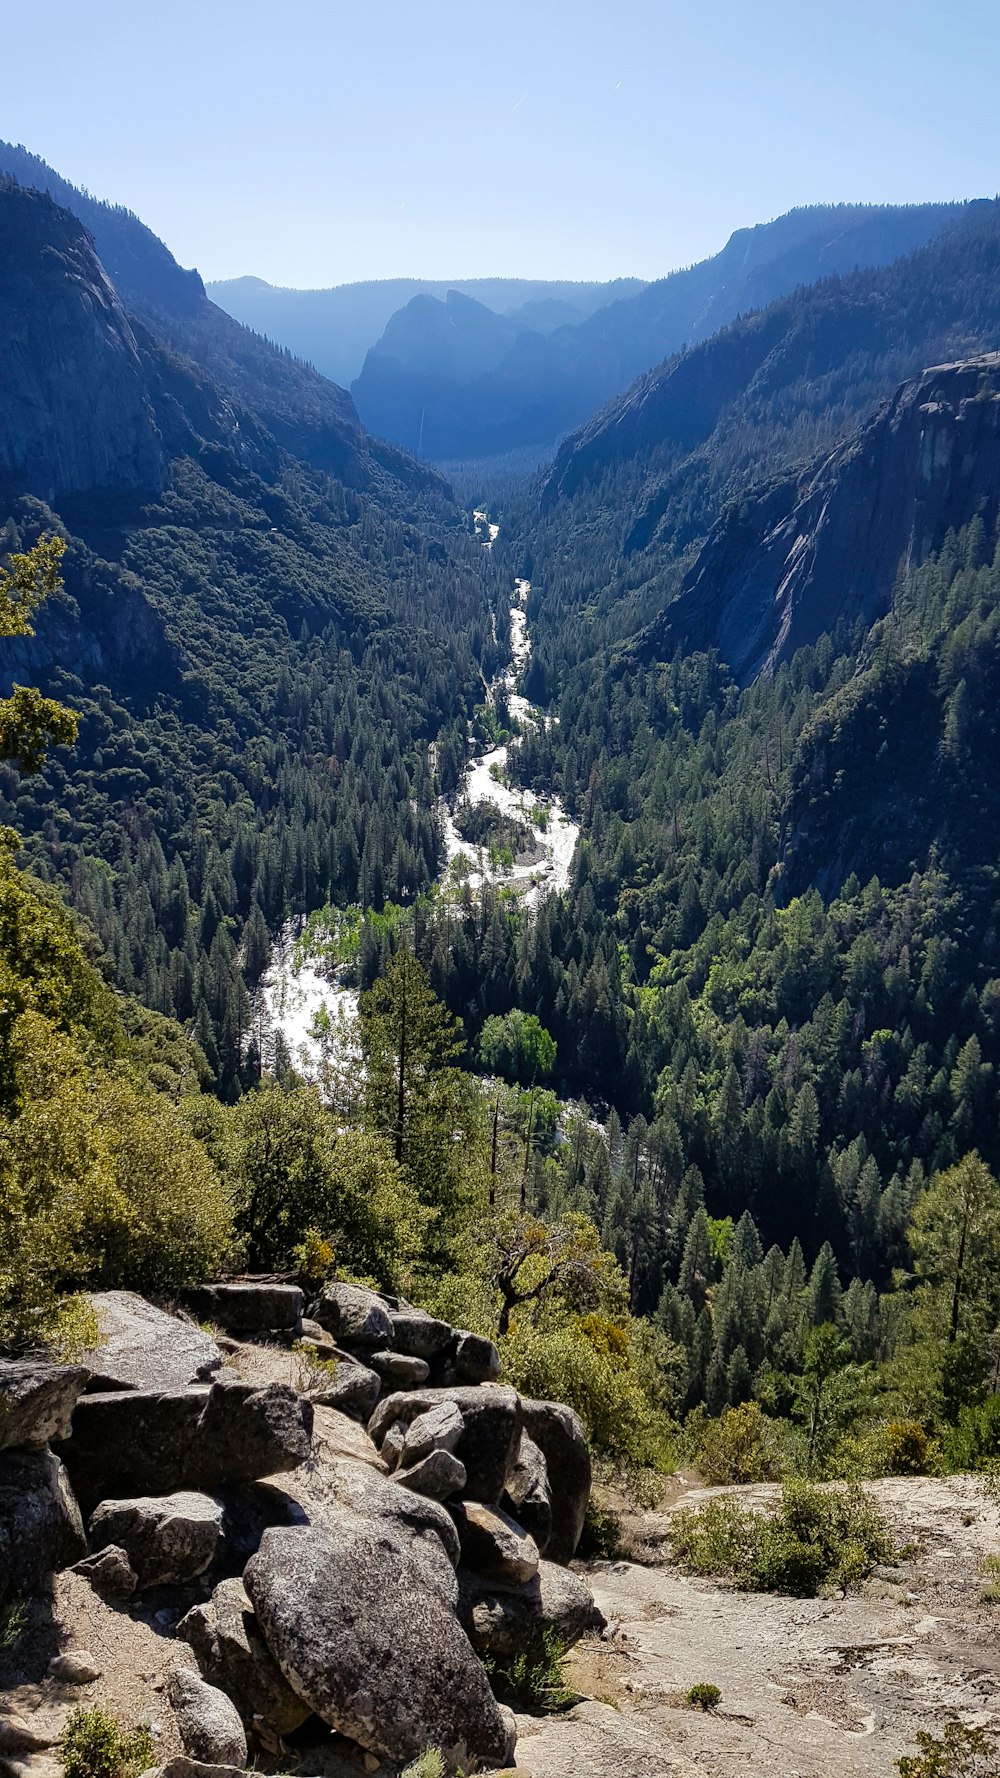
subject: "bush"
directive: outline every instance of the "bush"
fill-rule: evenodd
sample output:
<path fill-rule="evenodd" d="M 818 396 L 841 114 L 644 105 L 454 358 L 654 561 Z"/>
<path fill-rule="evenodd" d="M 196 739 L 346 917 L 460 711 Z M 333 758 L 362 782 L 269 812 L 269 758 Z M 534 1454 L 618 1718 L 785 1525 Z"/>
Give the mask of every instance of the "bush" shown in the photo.
<path fill-rule="evenodd" d="M 409 1764 L 401 1774 L 401 1778 L 443 1778 L 446 1770 L 444 1759 L 439 1749 L 432 1747 L 427 1749 L 415 1760 Z"/>
<path fill-rule="evenodd" d="M 686 1702 L 690 1705 L 705 1711 L 710 1711 L 716 1709 L 721 1701 L 721 1689 L 712 1683 L 700 1682 L 690 1688 L 686 1695 Z"/>
<path fill-rule="evenodd" d="M 971 1728 L 956 1720 L 945 1723 L 943 1736 L 939 1738 L 926 1731 L 918 1731 L 916 1738 L 920 1752 L 915 1755 L 901 1757 L 896 1763 L 902 1778 L 994 1778 L 997 1771 L 998 1737 L 995 1730 L 984 1728 Z"/>
<path fill-rule="evenodd" d="M 505 1378 L 527 1396 L 564 1401 L 579 1413 L 595 1451 L 623 1461 L 663 1466 L 669 1461 L 669 1423 L 648 1397 L 627 1350 L 623 1357 L 601 1349 L 576 1321 L 549 1329 L 518 1321 L 501 1347 Z"/>
<path fill-rule="evenodd" d="M 924 1475 L 937 1471 L 940 1453 L 920 1421 L 910 1419 L 883 1422 L 867 1431 L 856 1444 L 858 1471 L 868 1477 Z"/>
<path fill-rule="evenodd" d="M 978 1404 L 962 1407 L 956 1425 L 946 1428 L 943 1441 L 945 1457 L 950 1469 L 957 1471 L 987 1470 L 1000 1459 L 1000 1396 L 995 1395 Z"/>
<path fill-rule="evenodd" d="M 755 1401 L 726 1409 L 718 1420 L 710 1421 L 704 1428 L 696 1453 L 697 1466 L 707 1485 L 747 1484 L 778 1480 L 781 1472 L 775 1429 Z"/>
<path fill-rule="evenodd" d="M 588 1500 L 583 1528 L 577 1551 L 581 1560 L 614 1559 L 618 1556 L 621 1546 L 621 1523 L 617 1514 L 601 1506 L 592 1494 Z"/>
<path fill-rule="evenodd" d="M 88 1709 L 81 1707 L 74 1711 L 67 1724 L 59 1744 L 59 1752 L 66 1778 L 132 1778 L 156 1764 L 155 1746 L 148 1729 L 141 1727 L 126 1729 L 116 1716 L 97 1707 Z"/>
<path fill-rule="evenodd" d="M 546 1714 L 556 1712 L 575 1700 L 575 1694 L 566 1686 L 564 1671 L 565 1647 L 554 1630 L 548 1629 L 542 1633 L 532 1651 L 523 1651 L 504 1664 L 489 1657 L 484 1662 L 494 1690 L 501 1699 L 524 1709 Z"/>
<path fill-rule="evenodd" d="M 740 1589 L 813 1597 L 821 1588 L 842 1589 L 860 1582 L 877 1564 L 892 1561 L 895 1554 L 886 1521 L 870 1495 L 860 1487 L 828 1488 L 797 1482 L 785 1484 L 775 1513 L 761 1513 L 732 1498 L 713 1499 L 702 1506 L 676 1510 L 670 1527 L 674 1558 L 690 1572 L 724 1578 Z"/>

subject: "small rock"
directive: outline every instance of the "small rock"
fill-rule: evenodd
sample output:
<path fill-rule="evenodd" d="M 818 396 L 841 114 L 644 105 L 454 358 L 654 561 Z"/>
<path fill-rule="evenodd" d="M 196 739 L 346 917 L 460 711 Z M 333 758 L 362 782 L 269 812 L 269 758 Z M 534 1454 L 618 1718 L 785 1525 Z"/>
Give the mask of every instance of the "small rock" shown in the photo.
<path fill-rule="evenodd" d="M 96 1553 L 85 1558 L 75 1565 L 75 1571 L 88 1579 L 92 1587 L 103 1597 L 110 1600 L 125 1600 L 134 1594 L 138 1585 L 138 1577 L 131 1565 L 125 1550 L 115 1544 L 109 1544 Z"/>
<path fill-rule="evenodd" d="M 92 1683 L 101 1677 L 102 1670 L 90 1652 L 83 1650 L 76 1649 L 65 1651 L 52 1659 L 48 1668 L 48 1676 L 60 1684 L 76 1686 L 84 1686 Z"/>
<path fill-rule="evenodd" d="M 247 1744 L 242 1722 L 235 1706 L 226 1694 L 187 1668 L 175 1668 L 169 1676 L 168 1695 L 185 1751 L 190 1758 L 206 1763 L 245 1767 L 247 1758 Z"/>
<path fill-rule="evenodd" d="M 0 1755 L 27 1754 L 46 1750 L 58 1743 L 60 1731 L 53 1727 L 43 1727 L 38 1721 L 32 1722 L 19 1715 L 0 1715 Z"/>
<path fill-rule="evenodd" d="M 124 1549 L 141 1587 L 188 1582 L 204 1572 L 215 1558 L 222 1537 L 223 1509 L 218 1502 L 199 1492 L 181 1491 L 167 1496 L 104 1501 L 90 1519 L 90 1537 L 97 1550 L 111 1543 Z"/>
<path fill-rule="evenodd" d="M 413 1419 L 406 1433 L 400 1459 L 400 1467 L 408 1468 L 437 1450 L 453 1452 L 462 1436 L 465 1426 L 463 1415 L 455 1403 L 449 1400 L 442 1403 Z"/>
<path fill-rule="evenodd" d="M 318 1367 L 308 1383 L 308 1392 L 312 1402 L 332 1408 L 367 1423 L 381 1394 L 382 1386 L 381 1378 L 374 1369 L 346 1355 L 337 1353 L 335 1368 Z"/>
<path fill-rule="evenodd" d="M 466 1487 L 467 1479 L 465 1467 L 455 1455 L 445 1449 L 434 1449 L 424 1458 L 404 1469 L 400 1468 L 393 1473 L 392 1480 L 400 1485 L 434 1500 L 442 1501 L 461 1492 Z"/>
<path fill-rule="evenodd" d="M 453 1337 L 453 1330 L 449 1324 L 418 1310 L 409 1309 L 391 1313 L 392 1342 L 396 1351 L 407 1356 L 428 1360 L 435 1357 L 449 1345 Z"/>
<path fill-rule="evenodd" d="M 243 1778 L 244 1767 L 199 1761 L 187 1755 L 175 1755 L 158 1768 L 153 1768 L 149 1773 L 141 1774 L 139 1778 Z"/>
<path fill-rule="evenodd" d="M 393 1389 L 403 1389 L 417 1387 L 427 1382 L 430 1372 L 430 1366 L 426 1360 L 390 1350 L 371 1354 L 370 1362 L 372 1370 L 376 1372 L 384 1384 Z"/>
<path fill-rule="evenodd" d="M 471 1384 L 482 1384 L 495 1381 L 500 1372 L 501 1362 L 498 1348 L 491 1339 L 461 1329 L 457 1335 L 457 1339 L 452 1359 L 452 1364 L 456 1380 Z"/>
<path fill-rule="evenodd" d="M 311 1317 L 339 1341 L 349 1345 L 375 1350 L 392 1344 L 392 1324 L 388 1309 L 376 1293 L 362 1287 L 340 1282 L 334 1282 L 326 1285 L 310 1312 Z"/>
<path fill-rule="evenodd" d="M 404 1421 L 397 1420 L 390 1426 L 383 1440 L 380 1454 L 390 1473 L 397 1468 L 404 1448 L 408 1429 Z"/>
<path fill-rule="evenodd" d="M 540 1557 L 534 1539 L 515 1521 L 499 1509 L 470 1500 L 450 1508 L 460 1536 L 463 1565 L 489 1581 L 502 1585 L 518 1586 L 531 1581 L 538 1571 Z"/>

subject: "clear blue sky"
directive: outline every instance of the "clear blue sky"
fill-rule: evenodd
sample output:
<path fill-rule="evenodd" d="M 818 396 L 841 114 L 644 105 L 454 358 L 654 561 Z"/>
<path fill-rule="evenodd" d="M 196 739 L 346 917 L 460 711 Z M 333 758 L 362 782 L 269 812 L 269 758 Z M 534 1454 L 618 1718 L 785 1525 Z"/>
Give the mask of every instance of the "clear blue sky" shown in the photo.
<path fill-rule="evenodd" d="M 304 287 L 386 275 L 655 276 L 718 250 L 733 229 L 808 202 L 835 200 L 910 201 L 996 193 L 1000 183 L 996 96 L 1000 55 L 1000 3 L 989 0 L 464 0 L 25 0 L 0 6 L 4 71 L 1 135 L 24 143 L 72 180 L 135 209 L 186 263 L 211 278 L 251 273 Z"/>

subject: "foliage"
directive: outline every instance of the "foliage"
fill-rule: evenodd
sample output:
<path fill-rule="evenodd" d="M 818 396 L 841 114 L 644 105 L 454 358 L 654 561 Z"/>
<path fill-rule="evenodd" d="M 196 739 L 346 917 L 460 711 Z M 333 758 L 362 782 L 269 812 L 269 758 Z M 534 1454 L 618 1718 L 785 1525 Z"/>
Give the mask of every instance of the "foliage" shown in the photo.
<path fill-rule="evenodd" d="M 40 771 L 49 745 L 69 745 L 76 739 L 78 724 L 77 715 L 35 690 L 14 684 L 10 696 L 0 700 L 0 760 L 13 761 L 22 774 Z M 56 535 L 40 538 L 30 551 L 12 553 L 0 570 L 0 639 L 34 635 L 31 619 L 38 607 L 61 588 L 60 561 L 67 546 L 63 537 Z"/>
<path fill-rule="evenodd" d="M 545 1714 L 559 1711 L 575 1700 L 575 1695 L 566 1684 L 564 1664 L 565 1647 L 555 1631 L 551 1628 L 543 1630 L 532 1650 L 522 1650 L 506 1661 L 488 1657 L 484 1662 L 492 1684 L 499 1697 L 524 1710 Z"/>
<path fill-rule="evenodd" d="M 686 1694 L 686 1702 L 696 1708 L 706 1711 L 711 1711 L 717 1708 L 721 1701 L 722 1694 L 720 1688 L 709 1682 L 699 1682 L 691 1687 Z"/>
<path fill-rule="evenodd" d="M 621 1524 L 619 1516 L 615 1512 L 601 1504 L 591 1492 L 587 1505 L 582 1533 L 577 1550 L 578 1557 L 583 1561 L 604 1560 L 613 1560 L 619 1555 L 621 1548 Z"/>
<path fill-rule="evenodd" d="M 487 1073 L 500 1074 L 511 1081 L 530 1086 L 537 1079 L 545 1079 L 554 1071 L 557 1046 L 534 1014 L 526 1015 L 516 1008 L 504 1015 L 494 1015 L 486 1020 L 479 1038 L 479 1062 Z"/>
<path fill-rule="evenodd" d="M 696 1463 L 704 1482 L 709 1486 L 756 1483 L 777 1480 L 781 1473 L 781 1459 L 777 1447 L 774 1428 L 755 1401 L 725 1408 L 719 1419 L 705 1424 L 697 1447 Z"/>
<path fill-rule="evenodd" d="M 565 1323 L 536 1327 L 524 1321 L 516 1322 L 509 1337 L 501 1343 L 504 1377 L 526 1395 L 568 1402 L 580 1415 L 594 1450 L 622 1461 L 665 1468 L 669 1465 L 671 1423 L 652 1393 L 628 1341 L 622 1356 L 596 1346 L 576 1319 Z"/>
<path fill-rule="evenodd" d="M 26 1622 L 26 1607 L 23 1600 L 14 1597 L 0 1604 L 0 1653 L 5 1653 L 16 1647 Z"/>
<path fill-rule="evenodd" d="M 917 1732 L 918 1753 L 901 1757 L 896 1763 L 902 1778 L 993 1778 L 1000 1753 L 1000 1739 L 994 1729 L 968 1726 L 955 1718 L 946 1722 L 940 1737 L 926 1730 Z"/>
<path fill-rule="evenodd" d="M 126 1728 L 116 1715 L 99 1707 L 78 1707 L 69 1718 L 59 1743 L 59 1755 L 66 1778 L 131 1778 L 155 1764 L 155 1746 L 149 1730 L 144 1727 Z"/>
<path fill-rule="evenodd" d="M 446 1770 L 444 1758 L 438 1748 L 428 1748 L 404 1769 L 399 1778 L 443 1778 Z"/>
<path fill-rule="evenodd" d="M 774 1514 L 760 1512 L 731 1497 L 713 1499 L 700 1506 L 676 1509 L 671 1522 L 671 1542 L 675 1558 L 691 1572 L 723 1578 L 740 1589 L 811 1597 L 823 1589 L 845 1589 L 862 1581 L 875 1565 L 894 1561 L 894 1551 L 887 1524 L 873 1499 L 861 1487 L 825 1488 L 798 1482 L 785 1482 Z"/>

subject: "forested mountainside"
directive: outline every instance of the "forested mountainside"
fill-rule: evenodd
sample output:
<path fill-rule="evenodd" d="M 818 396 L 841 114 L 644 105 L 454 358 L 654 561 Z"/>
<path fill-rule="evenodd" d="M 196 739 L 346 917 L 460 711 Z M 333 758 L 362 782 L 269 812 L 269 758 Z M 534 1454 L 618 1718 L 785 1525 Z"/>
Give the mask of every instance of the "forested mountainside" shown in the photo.
<path fill-rule="evenodd" d="M 817 280 L 867 266 L 881 266 L 914 250 L 960 219 L 966 206 L 941 204 L 909 207 L 819 206 L 792 211 L 772 222 L 736 232 L 721 253 L 598 308 L 587 320 L 543 332 L 527 315 L 508 317 L 516 336 L 505 344 L 500 328 L 487 331 L 471 309 L 457 307 L 446 317 L 438 305 L 424 300 L 393 318 L 377 345 L 373 345 L 352 389 L 366 425 L 435 461 L 474 459 L 528 450 L 547 455 L 560 438 L 641 374 L 684 347 L 708 338 L 736 317 Z M 448 325 L 458 334 L 455 353 L 442 356 L 441 336 Z"/>
<path fill-rule="evenodd" d="M 5 256 L 0 291 L 10 402 L 4 402 L 0 454 L 6 497 L 5 549 L 30 548 L 43 532 L 66 536 L 65 592 L 39 615 L 35 635 L 2 643 L 3 684 L 25 678 L 80 712 L 80 737 L 72 755 L 54 754 L 41 778 L 3 768 L 0 807 L 40 872 L 64 881 L 112 956 L 118 985 L 194 1026 L 223 1084 L 237 1081 L 248 1008 L 238 952 L 250 969 L 286 913 L 337 898 L 374 904 L 425 888 L 437 870 L 440 840 L 426 746 L 444 725 L 464 723 L 500 653 L 490 622 L 487 563 L 445 483 L 401 454 L 367 440 L 346 396 L 218 314 L 197 291 L 189 316 L 127 313 L 129 286 L 116 293 L 81 224 L 46 196 L 7 183 L 0 191 Z M 167 253 L 138 223 L 112 212 L 119 264 L 154 261 L 166 270 L 160 290 L 176 282 Z M 339 440 L 346 480 L 284 452 L 271 428 L 280 420 L 329 462 Z"/>
<path fill-rule="evenodd" d="M 299 289 L 276 287 L 259 278 L 248 276 L 208 284 L 207 291 L 212 300 L 236 319 L 316 366 L 323 374 L 346 387 L 360 374 L 367 351 L 377 343 L 391 317 L 421 296 L 444 300 L 452 290 L 470 298 L 502 317 L 516 318 L 518 327 L 547 332 L 559 325 L 578 323 L 599 307 L 619 300 L 644 288 L 642 279 L 622 278 L 603 283 L 502 278 L 431 280 L 404 278 L 352 283 L 324 289 Z"/>

